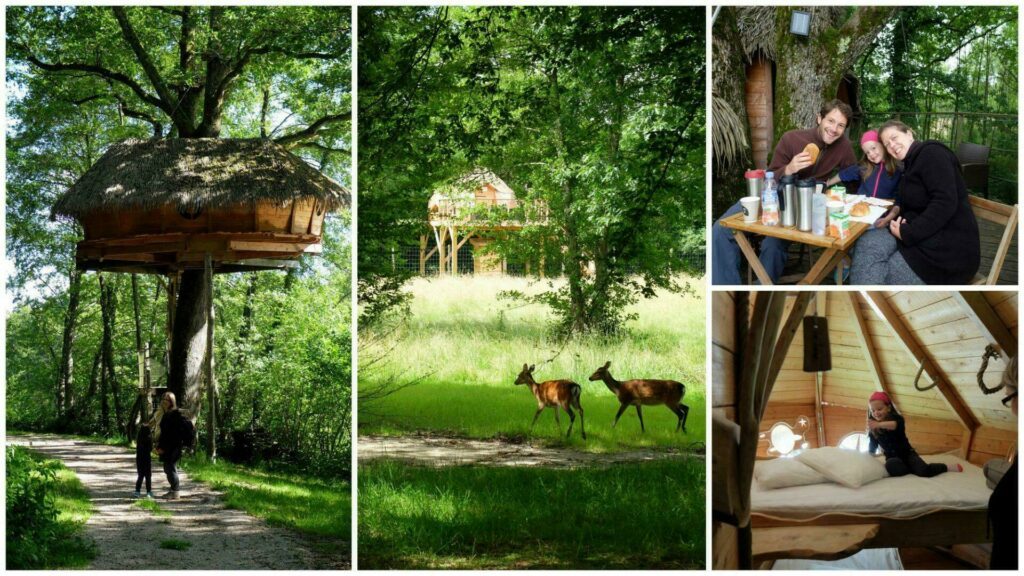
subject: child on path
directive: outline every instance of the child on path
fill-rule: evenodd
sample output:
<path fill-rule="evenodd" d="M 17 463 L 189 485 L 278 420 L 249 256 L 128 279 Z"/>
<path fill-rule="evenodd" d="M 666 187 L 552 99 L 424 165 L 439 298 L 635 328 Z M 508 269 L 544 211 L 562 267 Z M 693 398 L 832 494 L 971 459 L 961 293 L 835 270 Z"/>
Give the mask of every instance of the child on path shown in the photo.
<path fill-rule="evenodd" d="M 138 432 L 136 444 L 136 458 L 137 478 L 135 487 L 134 498 L 141 498 L 141 488 L 143 480 L 145 480 L 147 498 L 153 498 L 152 487 L 152 462 L 151 458 L 152 446 L 152 441 L 151 430 L 148 424 L 143 424 Z"/>
<path fill-rule="evenodd" d="M 905 421 L 897 411 L 890 398 L 885 392 L 875 392 L 870 396 L 867 422 L 869 441 L 869 453 L 873 455 L 880 446 L 886 458 L 885 467 L 891 477 L 905 476 L 909 473 L 923 477 L 932 477 L 947 472 L 963 472 L 961 464 L 951 465 L 938 463 L 926 464 L 909 443 L 905 431 Z"/>

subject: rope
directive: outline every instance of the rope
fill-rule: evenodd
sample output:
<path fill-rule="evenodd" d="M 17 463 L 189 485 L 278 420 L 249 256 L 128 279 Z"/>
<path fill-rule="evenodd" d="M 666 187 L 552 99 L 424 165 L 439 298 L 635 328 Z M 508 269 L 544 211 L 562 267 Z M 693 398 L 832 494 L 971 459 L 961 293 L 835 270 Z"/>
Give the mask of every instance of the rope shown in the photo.
<path fill-rule="evenodd" d="M 991 344 L 987 345 L 982 357 L 982 362 L 977 375 L 977 383 L 986 396 L 992 394 L 1004 388 L 1002 383 L 993 388 L 990 388 L 985 385 L 983 378 L 990 358 L 1001 358 L 1001 355 L 994 345 Z"/>
<path fill-rule="evenodd" d="M 920 387 L 918 383 L 921 376 L 924 371 L 925 365 L 925 361 L 922 361 L 914 381 L 914 386 L 917 391 L 924 392 L 936 387 L 939 381 L 935 381 L 930 385 L 926 387 Z"/>

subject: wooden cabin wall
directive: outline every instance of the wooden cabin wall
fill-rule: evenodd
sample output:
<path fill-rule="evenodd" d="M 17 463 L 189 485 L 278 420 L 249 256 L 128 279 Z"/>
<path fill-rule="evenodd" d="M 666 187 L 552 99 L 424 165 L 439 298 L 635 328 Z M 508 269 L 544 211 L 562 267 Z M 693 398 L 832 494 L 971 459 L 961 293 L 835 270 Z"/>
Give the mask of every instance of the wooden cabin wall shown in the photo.
<path fill-rule="evenodd" d="M 736 335 L 735 297 L 733 292 L 712 292 L 712 310 L 713 310 L 711 354 L 712 358 L 712 404 L 714 413 L 735 421 L 736 391 L 736 375 L 735 371 L 737 350 Z"/>
<path fill-rule="evenodd" d="M 909 415 L 905 416 L 907 436 L 912 446 L 921 454 L 935 454 L 961 449 L 963 437 L 963 428 L 959 422 L 951 420 L 941 420 Z M 865 401 L 865 407 L 861 409 L 828 405 L 823 407 L 827 445 L 837 446 L 843 437 L 852 432 L 865 432 L 867 409 Z"/>
<path fill-rule="evenodd" d="M 1007 458 L 1011 450 L 1016 450 L 1017 440 L 1017 431 L 996 428 L 988 426 L 981 426 L 975 433 L 968 459 L 972 463 L 981 466 L 989 460 L 996 458 Z"/>

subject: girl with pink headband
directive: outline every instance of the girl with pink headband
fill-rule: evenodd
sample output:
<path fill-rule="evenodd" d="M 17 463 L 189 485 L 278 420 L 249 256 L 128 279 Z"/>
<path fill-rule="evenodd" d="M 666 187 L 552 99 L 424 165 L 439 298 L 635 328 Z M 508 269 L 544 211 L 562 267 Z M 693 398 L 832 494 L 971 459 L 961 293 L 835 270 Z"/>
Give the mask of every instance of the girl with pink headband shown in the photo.
<path fill-rule="evenodd" d="M 911 446 L 905 432 L 905 422 L 894 406 L 888 394 L 879 391 L 872 394 L 869 399 L 869 408 L 867 422 L 869 441 L 869 453 L 874 455 L 880 446 L 886 458 L 885 467 L 891 477 L 896 477 L 911 474 L 923 477 L 932 477 L 945 472 L 962 472 L 963 468 L 960 464 L 950 465 L 938 463 L 927 464 Z"/>
<path fill-rule="evenodd" d="M 878 133 L 874 130 L 870 130 L 861 135 L 860 146 L 864 154 L 861 163 L 847 167 L 827 181 L 827 185 L 831 186 L 841 181 L 845 183 L 859 181 L 860 185 L 857 193 L 869 197 L 873 197 L 881 199 L 895 199 L 902 171 L 894 158 L 889 155 L 879 141 Z"/>

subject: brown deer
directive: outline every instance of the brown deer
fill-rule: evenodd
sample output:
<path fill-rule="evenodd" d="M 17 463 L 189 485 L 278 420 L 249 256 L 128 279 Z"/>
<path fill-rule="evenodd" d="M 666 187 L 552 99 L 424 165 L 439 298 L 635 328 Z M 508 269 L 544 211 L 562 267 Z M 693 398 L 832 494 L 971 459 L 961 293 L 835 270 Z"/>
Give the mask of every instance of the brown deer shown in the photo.
<path fill-rule="evenodd" d="M 570 418 L 570 424 L 565 438 L 569 438 L 575 419 L 574 407 L 579 411 L 582 437 L 585 441 L 584 412 L 580 402 L 581 386 L 570 380 L 551 380 L 538 383 L 533 377 L 534 365 L 527 366 L 524 362 L 522 370 L 515 381 L 516 385 L 524 384 L 529 386 L 537 402 L 537 409 L 531 427 L 531 433 L 541 412 L 548 407 L 553 407 L 556 421 L 560 432 L 559 408 L 565 410 Z"/>
<path fill-rule="evenodd" d="M 641 405 L 655 405 L 664 404 L 678 417 L 677 432 L 681 429 L 684 433 L 689 407 L 680 402 L 685 393 L 685 386 L 680 382 L 668 380 L 637 379 L 620 382 L 614 379 L 609 371 L 610 360 L 590 376 L 589 381 L 602 380 L 606 385 L 616 396 L 620 403 L 620 407 L 615 417 L 613 428 L 629 405 L 635 406 L 642 432 L 645 432 L 641 409 Z"/>

